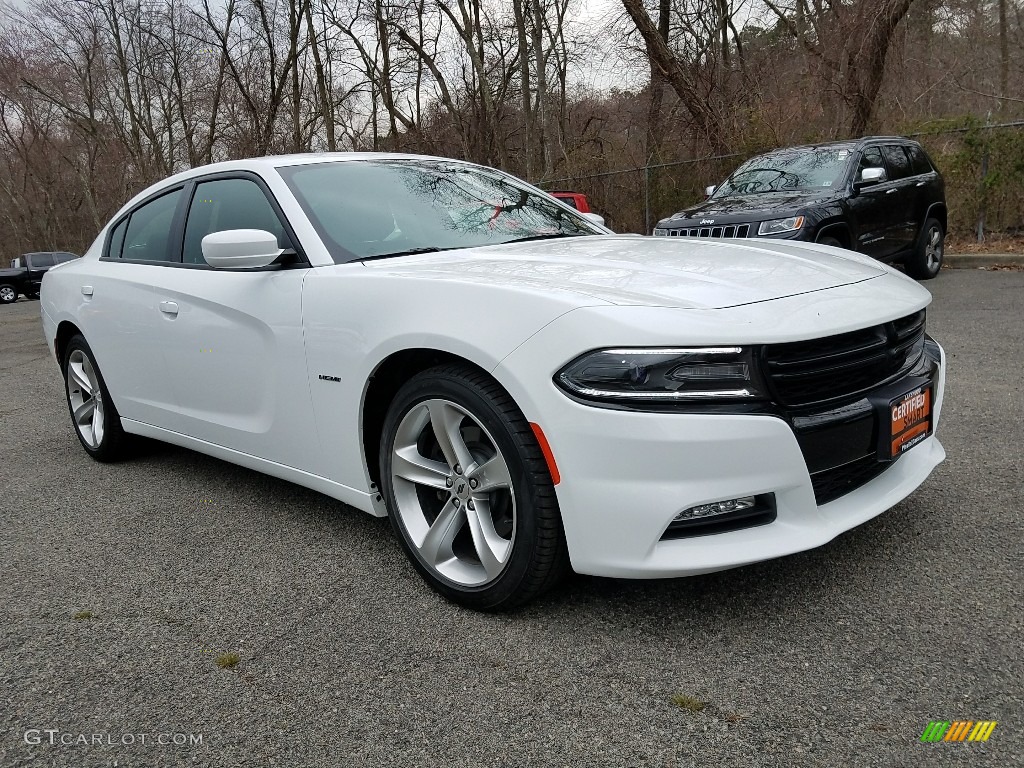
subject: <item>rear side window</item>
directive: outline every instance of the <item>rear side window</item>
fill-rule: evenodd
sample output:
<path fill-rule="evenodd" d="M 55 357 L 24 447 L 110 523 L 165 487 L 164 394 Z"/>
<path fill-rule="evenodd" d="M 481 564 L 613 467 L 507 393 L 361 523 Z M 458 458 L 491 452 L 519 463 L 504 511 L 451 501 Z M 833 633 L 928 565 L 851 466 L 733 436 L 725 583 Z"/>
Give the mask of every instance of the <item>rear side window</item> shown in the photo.
<path fill-rule="evenodd" d="M 906 178 L 912 175 L 911 165 L 907 156 L 902 147 L 891 145 L 887 145 L 882 148 L 889 170 L 889 179 L 896 180 Z"/>
<path fill-rule="evenodd" d="M 556 195 L 557 199 L 575 209 L 579 209 L 578 208 L 575 196 L 568 196 Z"/>
<path fill-rule="evenodd" d="M 238 229 L 254 229 L 268 231 L 277 237 L 279 248 L 291 248 L 292 246 L 280 220 L 261 188 L 253 181 L 246 179 L 219 179 L 200 183 L 196 186 L 186 223 L 183 250 L 183 262 L 189 264 L 205 264 L 201 245 L 203 237 L 214 232 Z"/>
<path fill-rule="evenodd" d="M 155 199 L 136 209 L 129 218 L 125 232 L 120 257 L 126 260 L 167 262 L 176 260 L 171 251 L 170 244 L 171 232 L 174 215 L 183 190 L 179 189 Z M 112 251 L 111 256 L 116 258 Z"/>
<path fill-rule="evenodd" d="M 125 232 L 128 222 L 127 218 L 121 221 L 113 230 L 111 234 L 107 255 L 110 258 L 117 259 L 121 258 Z"/>
<path fill-rule="evenodd" d="M 932 168 L 923 150 L 919 147 L 915 145 L 908 145 L 904 148 L 910 158 L 912 171 L 914 175 L 926 174 L 932 172 Z"/>
<path fill-rule="evenodd" d="M 29 257 L 30 261 L 30 266 L 35 269 L 48 268 L 54 266 L 54 261 L 52 256 L 48 254 L 37 254 Z"/>

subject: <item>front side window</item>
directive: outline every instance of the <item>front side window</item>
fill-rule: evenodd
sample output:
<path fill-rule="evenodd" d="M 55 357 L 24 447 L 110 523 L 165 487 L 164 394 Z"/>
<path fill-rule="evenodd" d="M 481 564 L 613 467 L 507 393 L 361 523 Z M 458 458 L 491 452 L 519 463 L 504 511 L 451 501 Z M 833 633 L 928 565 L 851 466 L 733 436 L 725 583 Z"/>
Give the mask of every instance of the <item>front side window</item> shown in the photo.
<path fill-rule="evenodd" d="M 248 179 L 217 179 L 196 184 L 186 224 L 183 248 L 183 262 L 193 264 L 206 264 L 202 252 L 202 240 L 206 235 L 216 232 L 238 229 L 256 229 L 270 232 L 276 236 L 279 248 L 292 248 L 291 244 L 280 220 L 261 188 L 254 182 Z"/>
<path fill-rule="evenodd" d="M 170 246 L 170 241 L 174 214 L 183 191 L 179 189 L 156 198 L 134 210 L 128 219 L 119 255 L 114 250 L 114 242 L 111 243 L 109 257 L 135 261 L 154 261 L 159 262 L 176 261 Z"/>
<path fill-rule="evenodd" d="M 30 257 L 31 267 L 35 269 L 40 269 L 52 267 L 54 264 L 53 256 L 48 254 L 36 254 Z"/>
<path fill-rule="evenodd" d="M 292 166 L 278 169 L 337 263 L 417 252 L 485 246 L 523 240 L 604 234 L 581 216 L 565 210 L 546 197 L 530 191 L 505 174 L 480 167 L 433 160 L 372 160 Z"/>
<path fill-rule="evenodd" d="M 875 147 L 871 147 L 864 150 L 859 164 L 858 171 L 858 178 L 860 178 L 864 170 L 870 168 L 878 168 L 885 169 L 885 163 L 879 148 Z"/>
<path fill-rule="evenodd" d="M 733 195 L 740 195 L 797 190 L 809 190 L 834 187 L 843 183 L 851 153 L 851 149 L 839 147 L 816 148 L 782 151 L 753 158 L 742 165 L 716 190 L 712 197 L 717 198 Z"/>

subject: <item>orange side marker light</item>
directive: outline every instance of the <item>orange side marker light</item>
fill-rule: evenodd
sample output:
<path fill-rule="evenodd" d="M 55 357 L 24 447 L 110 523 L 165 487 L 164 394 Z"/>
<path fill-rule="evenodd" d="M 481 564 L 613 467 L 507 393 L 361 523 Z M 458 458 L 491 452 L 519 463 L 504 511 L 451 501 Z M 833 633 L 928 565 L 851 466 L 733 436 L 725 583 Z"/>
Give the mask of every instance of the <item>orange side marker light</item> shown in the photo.
<path fill-rule="evenodd" d="M 530 426 L 536 438 L 545 460 L 554 485 L 560 484 L 560 475 L 554 457 L 547 439 L 539 425 L 531 422 Z"/>

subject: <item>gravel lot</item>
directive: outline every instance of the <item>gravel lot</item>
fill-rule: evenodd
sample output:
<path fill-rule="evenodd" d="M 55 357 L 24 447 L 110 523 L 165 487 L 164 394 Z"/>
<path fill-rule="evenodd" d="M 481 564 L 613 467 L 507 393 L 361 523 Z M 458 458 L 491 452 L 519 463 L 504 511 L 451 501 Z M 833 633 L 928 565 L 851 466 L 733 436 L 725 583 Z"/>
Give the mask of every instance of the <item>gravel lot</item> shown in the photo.
<path fill-rule="evenodd" d="M 1024 765 L 1024 660 L 1022 428 L 1024 356 L 1024 272 L 946 271 L 928 286 L 936 295 L 928 324 L 949 354 L 949 388 L 940 433 L 950 456 L 906 503 L 816 551 L 738 570 L 685 580 L 636 582 L 574 577 L 557 593 L 513 616 L 479 615 L 450 606 L 427 589 L 404 559 L 386 523 L 300 488 L 184 450 L 160 446 L 124 465 L 91 462 L 73 436 L 56 367 L 42 342 L 36 301 L 0 307 L 0 489 L 0 595 L 4 617 L 0 645 L 0 766 L 310 765 L 585 766 L 650 765 L 803 766 Z M 918 742 L 930 720 L 998 720 L 987 744 Z M 201 736 L 201 745 L 152 744 L 163 733 Z M 672 703 L 678 693 L 707 702 L 695 713 Z M 238 666 L 222 670 L 214 661 L 223 652 L 238 652 Z M 59 745 L 80 738 L 104 743 Z"/>

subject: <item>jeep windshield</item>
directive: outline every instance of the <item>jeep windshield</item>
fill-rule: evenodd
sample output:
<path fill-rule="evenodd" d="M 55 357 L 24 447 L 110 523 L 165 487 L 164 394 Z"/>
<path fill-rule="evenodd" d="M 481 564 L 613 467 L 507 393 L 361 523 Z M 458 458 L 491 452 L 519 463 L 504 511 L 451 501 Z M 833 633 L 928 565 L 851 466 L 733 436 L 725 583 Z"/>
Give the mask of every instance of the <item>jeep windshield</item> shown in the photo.
<path fill-rule="evenodd" d="M 783 151 L 755 157 L 743 164 L 715 191 L 713 198 L 773 192 L 824 189 L 838 186 L 844 179 L 852 150 L 844 147 L 827 147 Z"/>
<path fill-rule="evenodd" d="M 336 262 L 340 263 L 540 239 L 605 234 L 583 216 L 530 189 L 505 174 L 477 166 L 440 160 L 394 158 L 308 164 L 278 168 Z"/>

